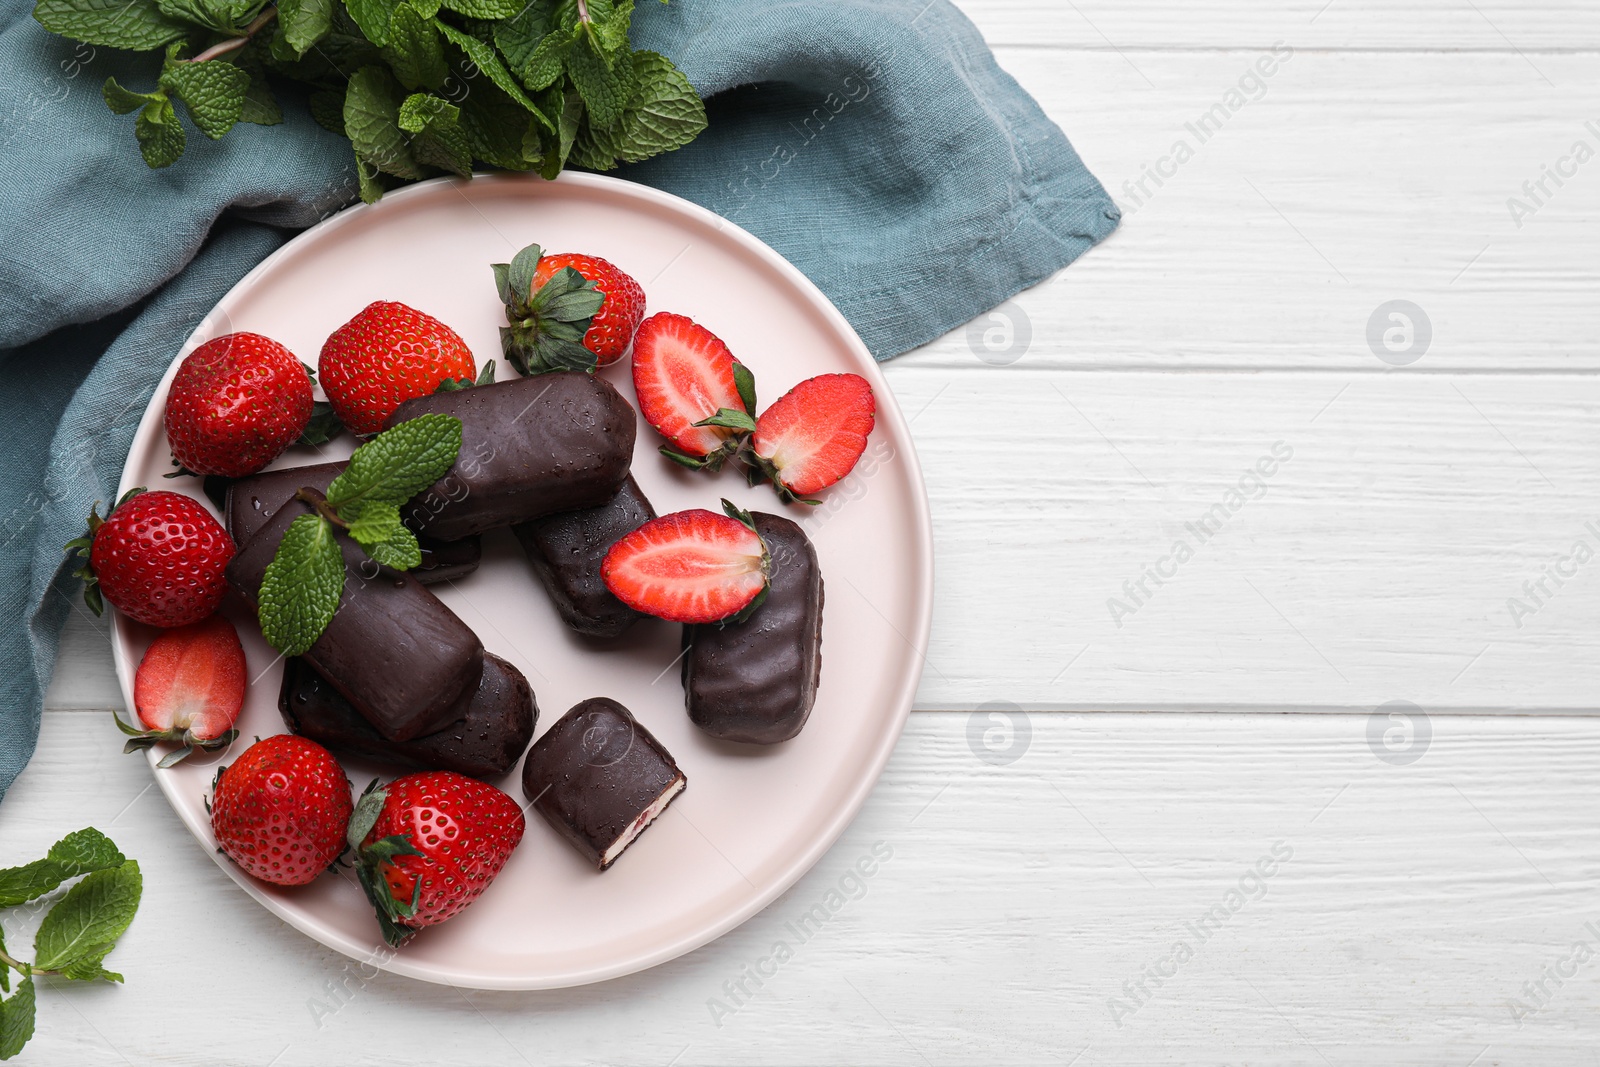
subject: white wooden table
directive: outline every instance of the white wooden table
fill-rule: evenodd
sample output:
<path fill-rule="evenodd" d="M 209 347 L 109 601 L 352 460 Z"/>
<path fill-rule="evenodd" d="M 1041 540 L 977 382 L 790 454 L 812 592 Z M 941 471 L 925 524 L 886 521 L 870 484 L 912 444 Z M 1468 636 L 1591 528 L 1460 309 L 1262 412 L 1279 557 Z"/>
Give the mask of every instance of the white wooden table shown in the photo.
<path fill-rule="evenodd" d="M 1599 162 L 1573 157 L 1575 141 L 1599 151 L 1600 10 L 1585 0 L 1294 0 L 962 0 L 1007 67 L 1061 124 L 1128 213 L 1113 240 L 1010 308 L 1012 348 L 993 352 L 958 332 L 892 364 L 888 376 L 913 422 L 934 506 L 939 581 L 932 649 L 912 724 L 871 801 L 830 855 L 788 894 L 732 935 L 655 971 L 594 987 L 536 995 L 459 992 L 369 973 L 294 932 L 249 902 L 191 841 L 108 723 L 118 699 L 104 633 L 78 620 L 69 628 L 37 756 L 0 810 L 0 861 L 32 857 L 62 831 L 93 822 L 144 863 L 147 904 L 113 960 L 127 987 L 41 991 L 39 1033 L 22 1063 L 298 1064 L 1288 1063 L 1592 1063 L 1600 1036 L 1600 706 L 1592 676 L 1600 641 L 1600 564 L 1573 547 L 1600 550 Z M 873 847 L 893 852 L 864 888 L 749 998 L 727 990 Z M 1369 344 L 1369 318 L 1394 299 L 1419 306 L 1411 334 Z"/>

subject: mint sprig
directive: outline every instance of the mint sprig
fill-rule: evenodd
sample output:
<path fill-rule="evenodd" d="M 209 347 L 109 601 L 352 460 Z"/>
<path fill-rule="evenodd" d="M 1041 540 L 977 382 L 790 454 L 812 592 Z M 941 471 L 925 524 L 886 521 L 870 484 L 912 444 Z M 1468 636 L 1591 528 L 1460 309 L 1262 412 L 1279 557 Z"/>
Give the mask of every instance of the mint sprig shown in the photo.
<path fill-rule="evenodd" d="M 458 417 L 428 413 L 384 431 L 356 449 L 344 471 L 321 493 L 305 488 L 296 495 L 314 508 L 291 522 L 264 574 L 258 598 L 258 617 L 264 639 L 285 656 L 300 656 L 315 643 L 336 613 L 344 589 L 345 565 L 338 530 L 360 545 L 372 561 L 395 570 L 409 570 L 421 564 L 420 547 L 413 532 L 402 523 L 400 507 L 444 476 L 455 464 L 462 442 L 462 425 Z"/>
<path fill-rule="evenodd" d="M 275 5 L 263 0 L 35 0 L 34 17 L 45 29 L 76 41 L 162 55 L 147 87 L 105 82 L 105 102 L 118 114 L 135 114 L 135 137 L 147 166 L 162 169 L 179 161 L 190 137 L 176 105 L 182 104 L 190 126 L 212 139 L 223 137 L 239 121 L 271 126 L 283 120 L 272 86 L 295 82 L 306 91 L 316 121 L 351 140 L 362 198 L 371 201 L 396 184 L 441 174 L 470 175 L 476 164 L 555 176 L 569 163 L 604 171 L 686 145 L 706 127 L 705 107 L 684 75 L 664 56 L 629 46 L 634 0 L 280 0 Z"/>
<path fill-rule="evenodd" d="M 0 1061 L 17 1056 L 34 1033 L 36 1008 L 35 976 L 57 976 L 72 981 L 123 981 L 123 976 L 104 967 L 103 962 L 133 919 L 142 897 L 142 877 L 138 863 L 123 856 L 109 839 L 91 827 L 66 836 L 51 847 L 46 857 L 23 866 L 0 870 L 0 907 L 11 907 L 50 894 L 71 878 L 84 877 L 51 904 L 35 934 L 33 963 L 12 956 L 0 928 L 0 993 L 12 993 L 0 1002 Z M 13 993 L 11 973 L 15 970 L 21 976 Z"/>

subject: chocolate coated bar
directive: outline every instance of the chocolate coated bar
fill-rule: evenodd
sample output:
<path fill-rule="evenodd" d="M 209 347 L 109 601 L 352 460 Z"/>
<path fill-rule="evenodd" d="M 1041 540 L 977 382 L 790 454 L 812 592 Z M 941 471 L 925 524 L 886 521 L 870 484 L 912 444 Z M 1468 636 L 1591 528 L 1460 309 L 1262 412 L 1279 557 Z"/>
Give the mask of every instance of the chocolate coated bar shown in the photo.
<path fill-rule="evenodd" d="M 713 736 L 728 741 L 771 744 L 791 739 L 802 730 L 814 703 L 821 665 L 821 625 L 824 594 L 822 577 L 813 546 L 797 523 L 778 516 L 755 512 L 753 521 L 771 553 L 773 571 L 766 599 L 746 621 L 724 625 L 712 624 L 685 627 L 682 677 L 689 716 L 695 724 Z"/>
<path fill-rule="evenodd" d="M 535 573 L 540 577 L 564 622 L 575 631 L 593 637 L 616 637 L 642 616 L 616 599 L 601 579 L 601 566 L 611 545 L 657 515 L 631 474 L 608 502 L 596 507 L 554 514 L 513 527 Z"/>
<path fill-rule="evenodd" d="M 225 526 L 237 545 L 242 545 L 300 488 L 309 487 L 323 492 L 344 469 L 347 462 L 341 461 L 264 472 L 233 481 L 226 487 L 223 508 Z M 476 570 L 481 558 L 481 542 L 476 536 L 449 543 L 421 536 L 422 563 L 410 572 L 415 579 L 426 584 L 457 579 Z"/>
<path fill-rule="evenodd" d="M 446 476 L 412 501 L 407 520 L 417 531 L 442 540 L 453 540 L 558 512 L 598 506 L 609 500 L 627 475 L 635 443 L 636 419 L 632 406 L 606 381 L 581 372 L 561 371 L 423 397 L 404 402 L 385 424 L 391 426 L 426 413 L 452 414 L 463 422 L 463 440 L 458 461 Z"/>
<path fill-rule="evenodd" d="M 302 657 L 286 659 L 279 701 L 280 711 L 289 730 L 321 744 L 338 754 L 369 758 L 409 769 L 451 770 L 477 778 L 496 778 L 508 773 L 530 743 L 537 719 L 537 705 L 525 677 L 511 663 L 485 652 L 481 679 L 463 717 L 438 731 L 403 742 L 385 740 L 345 698 Z"/>
<path fill-rule="evenodd" d="M 686 786 L 686 779 L 666 750 L 622 704 L 606 698 L 591 698 L 573 707 L 532 746 L 523 769 L 523 789 L 532 805 L 550 825 L 604 872 Z"/>
<path fill-rule="evenodd" d="M 420 583 L 400 572 L 376 566 L 355 543 L 338 534 L 346 565 L 346 578 L 336 614 L 305 656 L 388 741 L 405 741 L 440 729 L 459 719 L 477 687 L 482 670 L 483 646 L 473 631 Z M 257 608 L 260 585 L 285 531 L 296 517 L 312 512 L 308 504 L 291 498 L 237 552 L 225 571 L 228 583 L 252 609 Z"/>

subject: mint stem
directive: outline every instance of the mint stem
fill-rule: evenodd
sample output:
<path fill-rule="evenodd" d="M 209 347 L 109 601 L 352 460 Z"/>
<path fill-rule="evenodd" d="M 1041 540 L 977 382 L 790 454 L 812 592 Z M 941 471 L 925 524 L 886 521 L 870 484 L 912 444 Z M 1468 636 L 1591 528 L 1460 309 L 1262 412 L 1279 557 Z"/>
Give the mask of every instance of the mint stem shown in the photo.
<path fill-rule="evenodd" d="M 248 43 L 254 34 L 272 22 L 277 17 L 277 8 L 269 7 L 244 29 L 242 36 L 228 39 L 210 47 L 186 62 L 198 63 L 207 61 L 241 48 Z"/>
<path fill-rule="evenodd" d="M 328 503 L 324 495 L 309 487 L 303 487 L 295 493 L 295 498 L 311 505 L 318 514 L 339 529 L 348 529 L 348 524 L 338 516 L 334 509 Z"/>
<path fill-rule="evenodd" d="M 46 976 L 59 976 L 62 972 L 42 969 L 36 969 L 29 964 L 12 957 L 3 950 L 0 950 L 0 964 L 8 965 L 23 975 Z"/>

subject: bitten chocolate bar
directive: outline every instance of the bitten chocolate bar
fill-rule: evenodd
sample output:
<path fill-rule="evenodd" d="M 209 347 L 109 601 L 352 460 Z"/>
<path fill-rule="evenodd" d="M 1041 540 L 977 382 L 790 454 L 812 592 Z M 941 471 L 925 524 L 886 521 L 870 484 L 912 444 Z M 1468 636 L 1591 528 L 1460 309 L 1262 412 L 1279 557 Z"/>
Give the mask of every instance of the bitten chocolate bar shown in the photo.
<path fill-rule="evenodd" d="M 686 779 L 666 750 L 622 704 L 606 698 L 593 698 L 579 703 L 558 721 L 531 747 L 523 771 L 523 788 L 535 811 L 602 871 L 606 870 L 686 787 Z"/>
<path fill-rule="evenodd" d="M 483 646 L 472 630 L 421 584 L 405 574 L 376 566 L 354 542 L 339 534 L 347 575 L 336 614 L 305 656 L 388 741 L 406 741 L 443 728 L 459 718 L 477 688 L 482 670 Z M 261 582 L 287 528 L 296 517 L 312 512 L 309 504 L 291 498 L 238 551 L 226 569 L 227 583 L 253 609 L 257 609 Z"/>
<path fill-rule="evenodd" d="M 814 703 L 821 665 L 821 628 L 824 593 L 822 577 L 813 546 L 797 523 L 778 516 L 755 512 L 754 522 L 772 557 L 772 576 L 765 600 L 746 621 L 724 625 L 712 624 L 685 627 L 682 677 L 690 719 L 710 735 L 728 741 L 773 745 L 796 736 L 803 729 Z"/>
<path fill-rule="evenodd" d="M 642 616 L 618 600 L 604 584 L 600 568 L 611 545 L 657 515 L 631 474 L 610 500 L 598 507 L 559 513 L 516 526 L 513 530 L 566 625 L 579 633 L 595 637 L 617 637 Z"/>
<path fill-rule="evenodd" d="M 402 403 L 386 423 L 386 428 L 427 413 L 449 414 L 462 420 L 463 440 L 458 461 L 440 481 L 413 500 L 406 521 L 420 533 L 448 541 L 560 512 L 599 506 L 612 497 L 628 473 L 636 435 L 636 416 L 630 404 L 606 381 L 582 372 L 560 371 L 418 398 Z"/>
<path fill-rule="evenodd" d="M 476 778 L 497 778 L 509 772 L 530 742 L 537 720 L 537 706 L 531 689 L 522 673 L 502 658 L 485 652 L 480 682 L 462 717 L 443 729 L 405 742 L 386 741 L 346 699 L 302 657 L 286 659 L 279 701 L 281 715 L 290 731 L 315 741 L 341 755 L 363 757 L 409 769 L 450 770 Z"/>
<path fill-rule="evenodd" d="M 243 545 L 299 488 L 308 487 L 324 492 L 347 465 L 343 461 L 268 471 L 233 481 L 225 488 L 222 508 L 225 526 L 237 545 Z M 480 541 L 477 536 L 449 543 L 422 536 L 419 541 L 423 562 L 410 572 L 415 579 L 425 584 L 457 579 L 476 570 L 481 558 Z"/>

